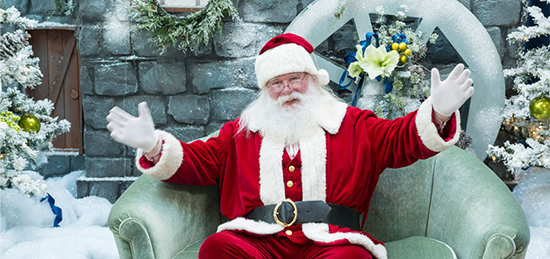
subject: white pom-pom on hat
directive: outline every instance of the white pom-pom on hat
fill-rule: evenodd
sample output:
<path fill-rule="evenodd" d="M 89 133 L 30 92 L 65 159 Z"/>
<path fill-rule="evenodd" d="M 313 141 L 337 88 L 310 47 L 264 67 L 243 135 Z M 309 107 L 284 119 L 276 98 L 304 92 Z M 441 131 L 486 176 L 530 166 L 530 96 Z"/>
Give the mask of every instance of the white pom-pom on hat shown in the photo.
<path fill-rule="evenodd" d="M 314 79 L 317 84 L 323 85 L 327 85 L 330 81 L 329 75 L 327 71 L 325 69 L 321 69 L 317 71 L 317 74 Z"/>
<path fill-rule="evenodd" d="M 269 80 L 277 76 L 289 73 L 298 72 L 305 72 L 311 75 L 316 83 L 326 86 L 330 81 L 329 76 L 327 71 L 323 69 L 318 70 L 313 61 L 311 54 L 314 49 L 312 45 L 303 38 L 295 34 L 287 33 L 273 38 L 265 44 L 255 62 L 255 70 L 257 78 L 258 87 L 263 88 Z"/>

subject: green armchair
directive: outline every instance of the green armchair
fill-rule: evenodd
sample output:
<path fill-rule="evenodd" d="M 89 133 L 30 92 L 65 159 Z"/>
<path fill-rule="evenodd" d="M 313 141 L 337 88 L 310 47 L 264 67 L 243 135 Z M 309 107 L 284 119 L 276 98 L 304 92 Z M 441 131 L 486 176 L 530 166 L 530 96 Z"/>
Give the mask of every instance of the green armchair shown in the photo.
<path fill-rule="evenodd" d="M 406 168 L 386 170 L 381 177 L 370 206 L 365 231 L 386 244 L 388 258 L 462 258 L 466 259 L 483 258 L 524 258 L 529 241 L 529 228 L 523 210 L 505 185 L 492 171 L 476 158 L 455 146 L 431 158 L 418 162 Z M 113 232 L 121 258 L 197 258 L 198 250 L 202 241 L 211 234 L 224 219 L 220 214 L 216 186 L 200 187 L 163 183 L 143 175 L 127 189 L 114 205 L 109 216 L 109 228 Z"/>

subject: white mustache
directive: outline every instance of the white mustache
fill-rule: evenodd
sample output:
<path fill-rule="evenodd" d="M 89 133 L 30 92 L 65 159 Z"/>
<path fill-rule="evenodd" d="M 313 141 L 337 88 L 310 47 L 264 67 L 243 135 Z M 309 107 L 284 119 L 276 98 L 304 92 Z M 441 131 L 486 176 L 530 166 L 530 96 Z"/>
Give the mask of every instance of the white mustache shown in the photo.
<path fill-rule="evenodd" d="M 288 95 L 282 96 L 280 96 L 277 100 L 277 101 L 279 105 L 283 105 L 286 102 L 296 100 L 302 100 L 302 94 L 298 92 L 293 92 Z"/>

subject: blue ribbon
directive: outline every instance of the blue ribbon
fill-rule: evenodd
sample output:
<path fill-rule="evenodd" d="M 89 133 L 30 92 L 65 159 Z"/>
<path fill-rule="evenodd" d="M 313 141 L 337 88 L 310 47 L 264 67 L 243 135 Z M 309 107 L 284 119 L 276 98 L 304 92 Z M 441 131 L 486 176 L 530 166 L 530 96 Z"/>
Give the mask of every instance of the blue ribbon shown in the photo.
<path fill-rule="evenodd" d="M 369 31 L 366 35 L 366 40 L 360 41 L 359 45 L 361 46 L 363 54 L 368 46 L 371 45 L 373 36 L 375 38 L 376 42 L 375 46 L 378 47 L 379 45 L 379 38 L 378 34 Z M 351 75 L 350 77 L 347 68 L 343 73 L 339 81 L 339 89 L 341 90 L 345 89 L 349 87 L 353 81 Z M 364 80 L 364 73 L 360 73 L 358 77 L 360 78 L 358 84 L 357 88 L 355 92 L 354 97 L 352 101 L 351 106 L 356 106 L 358 92 L 361 90 Z M 343 58 L 348 65 L 356 61 L 357 61 L 356 57 L 356 52 L 350 51 Z M 346 84 L 344 85 L 346 78 L 348 78 L 351 80 Z M 377 77 L 378 81 L 381 80 Z"/>
<path fill-rule="evenodd" d="M 393 88 L 393 83 L 389 78 L 385 80 L 384 84 L 384 88 L 385 94 L 387 94 L 391 92 Z"/>
<path fill-rule="evenodd" d="M 366 35 L 366 40 L 362 41 L 360 41 L 360 44 L 362 47 L 363 54 L 367 46 L 371 45 L 371 43 L 372 37 L 376 38 L 376 42 L 375 46 L 378 47 L 379 47 L 379 38 L 378 34 L 372 32 L 368 32 Z"/>
<path fill-rule="evenodd" d="M 39 201 L 41 202 L 47 199 L 48 202 L 54 215 L 56 215 L 56 218 L 55 216 L 53 227 L 60 227 L 59 224 L 62 220 L 62 209 L 56 206 L 55 205 L 55 199 L 48 193 L 46 193 L 46 196 Z"/>

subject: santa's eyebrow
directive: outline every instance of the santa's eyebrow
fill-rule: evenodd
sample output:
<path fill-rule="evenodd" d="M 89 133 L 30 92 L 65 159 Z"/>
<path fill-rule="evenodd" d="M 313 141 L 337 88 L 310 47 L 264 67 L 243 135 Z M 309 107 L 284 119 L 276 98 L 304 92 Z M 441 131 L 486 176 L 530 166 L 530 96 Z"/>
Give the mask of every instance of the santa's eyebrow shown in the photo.
<path fill-rule="evenodd" d="M 270 80 L 266 83 L 269 84 L 275 83 L 278 82 L 276 83 L 283 81 L 281 79 L 275 78 Z"/>

